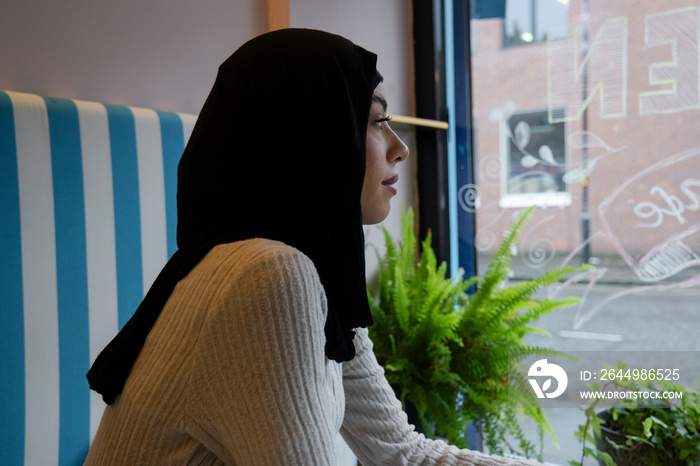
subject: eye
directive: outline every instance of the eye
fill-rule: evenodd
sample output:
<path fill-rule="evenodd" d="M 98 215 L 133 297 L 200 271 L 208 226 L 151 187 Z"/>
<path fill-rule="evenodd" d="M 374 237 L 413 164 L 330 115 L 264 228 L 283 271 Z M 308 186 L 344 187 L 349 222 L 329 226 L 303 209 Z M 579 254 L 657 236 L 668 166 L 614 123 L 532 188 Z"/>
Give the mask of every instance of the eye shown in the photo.
<path fill-rule="evenodd" d="M 389 116 L 375 120 L 375 123 L 379 124 L 381 127 L 381 124 L 385 122 L 389 122 L 391 120 L 391 116 Z"/>

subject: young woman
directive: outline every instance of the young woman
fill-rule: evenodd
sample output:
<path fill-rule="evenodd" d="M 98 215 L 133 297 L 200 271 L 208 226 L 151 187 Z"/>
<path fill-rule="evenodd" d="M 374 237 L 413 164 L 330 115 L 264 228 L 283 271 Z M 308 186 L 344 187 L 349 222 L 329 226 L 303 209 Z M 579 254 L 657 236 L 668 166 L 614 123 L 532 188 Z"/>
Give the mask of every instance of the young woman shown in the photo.
<path fill-rule="evenodd" d="M 396 192 L 397 164 L 408 158 L 408 149 L 388 125 L 386 98 L 374 55 L 341 37 L 319 31 L 290 29 L 265 34 L 245 44 L 223 63 L 180 163 L 178 179 L 178 251 L 167 264 L 131 320 L 100 355 L 87 376 L 91 385 L 108 403 L 86 465 L 191 465 L 198 464 L 261 465 L 335 465 L 335 437 L 340 432 L 364 464 L 440 464 L 491 465 L 516 464 L 427 440 L 412 429 L 375 359 L 366 328 L 372 321 L 366 297 L 363 225 L 384 221 Z"/>

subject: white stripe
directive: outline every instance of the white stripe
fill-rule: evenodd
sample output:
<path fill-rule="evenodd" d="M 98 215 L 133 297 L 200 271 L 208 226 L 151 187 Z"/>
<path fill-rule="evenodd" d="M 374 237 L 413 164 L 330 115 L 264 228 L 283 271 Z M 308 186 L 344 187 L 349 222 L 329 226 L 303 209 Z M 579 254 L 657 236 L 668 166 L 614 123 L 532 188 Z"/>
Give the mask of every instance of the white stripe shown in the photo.
<path fill-rule="evenodd" d="M 620 342 L 624 339 L 622 335 L 614 334 L 610 334 L 587 332 L 561 330 L 558 335 L 565 338 L 570 338 L 590 340 L 609 341 L 616 342 Z"/>
<path fill-rule="evenodd" d="M 154 110 L 130 107 L 134 115 L 136 134 L 136 140 L 138 159 L 138 172 L 140 199 L 142 253 L 143 279 L 143 290 L 145 295 L 167 260 L 167 235 L 162 146 L 160 122 L 157 114 Z"/>
<path fill-rule="evenodd" d="M 98 103 L 74 100 L 78 110 L 81 140 L 85 207 L 89 321 L 90 345 L 90 365 L 94 362 L 97 356 L 118 331 L 118 309 L 116 263 L 115 226 L 111 156 L 108 119 L 105 107 Z M 94 437 L 105 406 L 99 394 L 91 390 L 90 407 L 90 442 Z"/>
<path fill-rule="evenodd" d="M 186 146 L 192 132 L 197 119 L 197 115 L 182 113 L 178 113 L 178 115 L 182 121 L 184 141 L 185 145 Z"/>
<path fill-rule="evenodd" d="M 44 100 L 38 96 L 9 92 L 15 114 L 20 203 L 23 276 L 26 402 L 25 407 L 25 464 L 30 465 L 56 464 L 58 460 L 59 442 L 59 354 L 56 258 L 52 173 L 48 119 Z"/>

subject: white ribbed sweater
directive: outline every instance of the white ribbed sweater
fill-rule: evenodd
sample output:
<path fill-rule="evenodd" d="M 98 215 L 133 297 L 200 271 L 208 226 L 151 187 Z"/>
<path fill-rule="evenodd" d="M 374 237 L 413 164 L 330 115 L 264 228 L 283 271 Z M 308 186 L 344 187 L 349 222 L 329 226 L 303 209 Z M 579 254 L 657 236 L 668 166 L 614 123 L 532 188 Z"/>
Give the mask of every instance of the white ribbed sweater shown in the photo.
<path fill-rule="evenodd" d="M 278 242 L 259 239 L 216 246 L 175 289 L 150 334 L 123 391 L 114 404 L 107 407 L 85 465 L 336 465 L 334 441 L 339 431 L 364 465 L 482 465 L 487 466 L 527 464 L 460 450 L 439 441 L 431 441 L 414 431 L 375 359 L 366 329 L 358 329 L 355 341 L 357 357 L 341 365 L 327 359 L 324 355 L 326 298 L 312 261 L 300 251 Z"/>

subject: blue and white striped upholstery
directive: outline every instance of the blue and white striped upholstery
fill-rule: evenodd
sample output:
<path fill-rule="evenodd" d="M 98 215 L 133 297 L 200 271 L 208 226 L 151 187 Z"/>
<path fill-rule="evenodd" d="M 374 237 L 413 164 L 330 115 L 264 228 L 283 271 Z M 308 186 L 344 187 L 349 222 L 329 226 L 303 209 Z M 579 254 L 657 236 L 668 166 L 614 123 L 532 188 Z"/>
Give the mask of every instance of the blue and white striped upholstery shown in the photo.
<path fill-rule="evenodd" d="M 196 116 L 74 100 L 46 98 L 30 94 L 0 91 L 0 463 L 6 466 L 81 465 L 105 407 L 99 396 L 89 391 L 85 374 L 97 354 L 129 318 L 175 247 L 177 165 Z"/>

